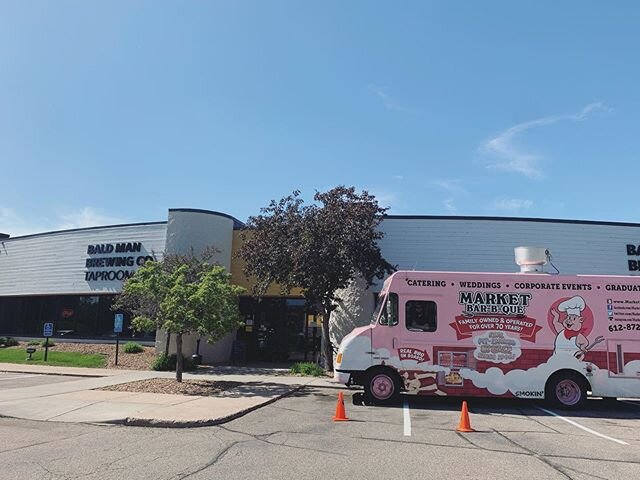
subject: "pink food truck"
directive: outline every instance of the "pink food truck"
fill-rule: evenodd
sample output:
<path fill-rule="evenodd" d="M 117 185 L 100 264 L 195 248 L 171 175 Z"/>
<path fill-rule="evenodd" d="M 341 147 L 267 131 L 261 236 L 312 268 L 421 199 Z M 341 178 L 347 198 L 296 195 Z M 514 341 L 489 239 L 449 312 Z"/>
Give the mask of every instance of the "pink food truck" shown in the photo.
<path fill-rule="evenodd" d="M 387 403 L 397 398 L 401 391 L 415 395 L 512 397 L 530 399 L 544 399 L 562 408 L 579 408 L 590 394 L 599 397 L 640 397 L 640 277 L 622 276 L 567 276 L 531 273 L 525 274 L 397 271 L 385 280 L 370 326 L 357 328 L 345 337 L 341 343 L 335 362 L 335 381 L 349 385 L 363 385 L 367 398 L 376 403 Z"/>

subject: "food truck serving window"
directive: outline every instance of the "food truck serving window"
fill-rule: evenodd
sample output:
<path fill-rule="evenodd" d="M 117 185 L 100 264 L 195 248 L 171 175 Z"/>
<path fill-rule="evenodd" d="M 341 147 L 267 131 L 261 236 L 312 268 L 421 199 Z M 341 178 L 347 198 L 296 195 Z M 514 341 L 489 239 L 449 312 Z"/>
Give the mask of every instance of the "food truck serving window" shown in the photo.
<path fill-rule="evenodd" d="M 383 325 L 393 326 L 398 324 L 398 295 L 394 293 L 389 293 L 386 301 L 383 307 L 379 322 L 382 326 Z"/>
<path fill-rule="evenodd" d="M 437 306 L 435 302 L 431 301 L 406 301 L 406 328 L 411 331 L 435 332 L 437 328 Z"/>

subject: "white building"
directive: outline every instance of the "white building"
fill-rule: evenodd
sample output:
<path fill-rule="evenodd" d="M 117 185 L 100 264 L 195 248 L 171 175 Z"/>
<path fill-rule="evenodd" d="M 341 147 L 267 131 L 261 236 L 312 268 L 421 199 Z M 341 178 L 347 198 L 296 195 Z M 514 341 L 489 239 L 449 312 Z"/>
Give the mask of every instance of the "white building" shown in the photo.
<path fill-rule="evenodd" d="M 40 336 L 44 322 L 54 322 L 57 335 L 90 338 L 113 338 L 113 312 L 110 307 L 114 297 L 121 291 L 122 283 L 141 263 L 150 258 L 161 259 L 165 253 L 198 253 L 208 246 L 214 246 L 219 250 L 217 261 L 232 271 L 236 283 L 246 284 L 246 279 L 240 278 L 240 268 L 233 259 L 232 251 L 239 241 L 238 231 L 244 225 L 225 213 L 191 209 L 169 209 L 167 221 L 87 228 L 14 237 L 0 233 L 0 335 Z M 640 274 L 640 224 L 609 222 L 483 217 L 389 216 L 380 224 L 385 236 L 380 245 L 384 258 L 399 269 L 418 270 L 516 272 L 513 254 L 513 247 L 524 245 L 544 246 L 552 252 L 554 263 L 563 274 Z M 215 346 L 201 345 L 201 353 L 207 362 L 228 361 L 232 342 L 236 338 L 245 342 L 249 358 L 299 358 L 317 347 L 318 333 L 311 314 L 300 297 L 272 295 L 256 300 L 247 296 L 241 299 L 240 306 L 247 325 Z M 332 317 L 332 337 L 336 342 L 356 325 L 366 323 L 373 309 L 375 287 L 367 291 L 357 284 L 341 293 L 342 304 Z M 195 350 L 195 337 L 185 342 L 185 353 Z M 125 335 L 134 335 L 128 326 L 126 318 Z M 148 332 L 143 338 L 152 339 L 156 332 Z"/>

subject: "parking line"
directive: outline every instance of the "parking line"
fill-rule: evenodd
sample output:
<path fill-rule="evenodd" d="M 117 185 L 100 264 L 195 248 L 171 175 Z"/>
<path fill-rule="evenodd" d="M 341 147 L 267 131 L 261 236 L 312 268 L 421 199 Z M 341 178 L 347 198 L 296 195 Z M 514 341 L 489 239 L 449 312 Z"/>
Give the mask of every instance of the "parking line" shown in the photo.
<path fill-rule="evenodd" d="M 596 431 L 582 425 L 574 421 L 560 415 L 550 410 L 537 406 L 536 408 L 544 412 L 554 416 L 566 422 L 587 432 L 605 439 L 624 445 L 629 445 L 629 444 L 621 440 L 616 439 L 600 433 Z"/>
<path fill-rule="evenodd" d="M 407 400 L 404 400 L 404 406 L 403 410 L 404 416 L 404 436 L 411 436 L 411 423 L 409 405 Z"/>

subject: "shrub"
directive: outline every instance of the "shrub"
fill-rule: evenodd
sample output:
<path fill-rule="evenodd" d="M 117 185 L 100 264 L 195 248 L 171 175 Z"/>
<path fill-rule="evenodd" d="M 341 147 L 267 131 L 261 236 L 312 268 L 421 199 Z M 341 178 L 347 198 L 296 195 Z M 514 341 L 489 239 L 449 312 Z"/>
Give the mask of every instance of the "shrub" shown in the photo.
<path fill-rule="evenodd" d="M 27 343 L 28 346 L 36 346 L 40 345 L 41 341 L 37 340 L 32 340 Z"/>
<path fill-rule="evenodd" d="M 175 371 L 176 365 L 177 356 L 174 354 L 167 356 L 164 354 L 160 354 L 156 359 L 152 365 L 152 369 L 158 371 Z M 183 371 L 189 371 L 197 369 L 191 358 L 183 356 Z"/>
<path fill-rule="evenodd" d="M 324 376 L 324 370 L 320 366 L 315 363 L 311 362 L 299 362 L 292 365 L 290 369 L 291 373 L 306 376 Z"/>
<path fill-rule="evenodd" d="M 144 349 L 141 345 L 136 342 L 130 341 L 131 342 L 127 342 L 124 346 L 124 349 L 125 353 L 135 354 L 136 353 L 140 353 L 144 351 Z"/>
<path fill-rule="evenodd" d="M 43 340 L 40 342 L 40 346 L 43 348 L 45 348 L 47 341 L 48 340 Z M 56 345 L 52 340 L 49 340 L 48 343 L 48 347 L 52 347 Z"/>
<path fill-rule="evenodd" d="M 5 346 L 6 338 L 4 337 L 0 337 L 0 347 L 4 347 Z"/>
<path fill-rule="evenodd" d="M 4 337 L 0 339 L 0 344 L 4 344 L 5 347 L 19 346 L 19 342 L 15 339 L 11 337 Z"/>
<path fill-rule="evenodd" d="M 152 364 L 151 368 L 154 370 L 159 371 L 169 371 L 171 370 L 169 362 L 169 357 L 163 353 L 163 354 L 160 355 L 156 357 L 156 358 Z"/>

